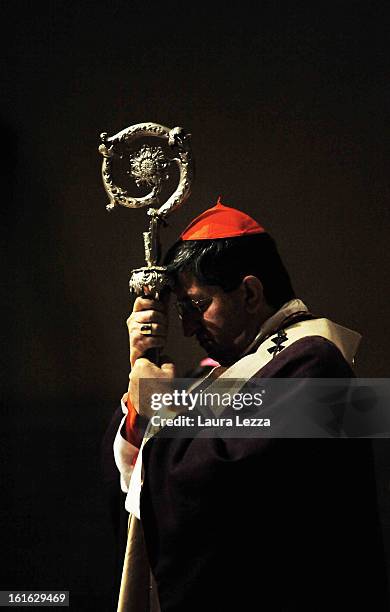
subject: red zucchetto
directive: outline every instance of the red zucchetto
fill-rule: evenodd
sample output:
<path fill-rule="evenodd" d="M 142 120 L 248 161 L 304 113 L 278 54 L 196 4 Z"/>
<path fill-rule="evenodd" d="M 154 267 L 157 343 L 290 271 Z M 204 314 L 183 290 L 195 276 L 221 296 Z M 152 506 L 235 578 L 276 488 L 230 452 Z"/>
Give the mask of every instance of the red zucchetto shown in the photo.
<path fill-rule="evenodd" d="M 234 208 L 229 207 L 222 204 L 220 195 L 215 206 L 203 212 L 191 222 L 183 232 L 180 237 L 183 241 L 192 240 L 201 240 L 236 237 L 254 234 L 264 233 L 265 229 L 258 223 L 248 215 Z"/>

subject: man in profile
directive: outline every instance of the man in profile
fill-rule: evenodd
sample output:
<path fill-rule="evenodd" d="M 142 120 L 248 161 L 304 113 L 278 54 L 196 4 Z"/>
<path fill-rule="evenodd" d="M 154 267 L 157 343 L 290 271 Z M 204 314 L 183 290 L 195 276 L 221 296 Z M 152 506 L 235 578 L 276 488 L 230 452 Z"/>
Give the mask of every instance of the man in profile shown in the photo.
<path fill-rule="evenodd" d="M 225 437 L 196 428 L 190 437 L 164 435 L 164 428 L 153 432 L 148 422 L 153 413 L 148 393 L 139 393 L 139 380 L 152 379 L 149 388 L 154 394 L 166 389 L 166 383 L 175 379 L 175 365 L 167 360 L 158 366 L 148 358 L 149 350 L 163 347 L 167 333 L 166 304 L 145 298 L 137 298 L 129 322 L 131 370 L 129 388 L 123 403 L 124 416 L 114 445 L 123 491 L 127 492 L 126 507 L 131 515 L 128 550 L 123 574 L 119 610 L 139 611 L 160 609 L 164 612 L 188 612 L 203 610 L 325 611 L 358 609 L 387 610 L 383 557 L 377 512 L 373 463 L 369 440 L 288 439 L 288 430 L 283 437 Z M 254 219 L 219 202 L 196 218 L 166 255 L 166 263 L 175 280 L 176 304 L 186 337 L 194 335 L 209 357 L 218 363 L 198 388 L 217 391 L 230 380 L 241 381 L 234 388 L 245 394 L 256 380 L 273 378 L 290 379 L 330 378 L 347 379 L 353 376 L 351 367 L 360 336 L 325 319 L 316 319 L 295 295 L 290 280 L 271 237 Z M 279 410 L 288 415 L 297 399 L 292 389 L 279 399 Z M 154 588 L 149 596 L 147 563 L 151 566 Z"/>

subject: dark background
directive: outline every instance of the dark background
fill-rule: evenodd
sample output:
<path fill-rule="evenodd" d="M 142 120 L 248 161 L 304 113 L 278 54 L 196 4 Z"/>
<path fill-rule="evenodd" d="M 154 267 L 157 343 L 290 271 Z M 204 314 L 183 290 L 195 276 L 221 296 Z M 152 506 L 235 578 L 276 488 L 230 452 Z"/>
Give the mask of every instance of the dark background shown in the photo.
<path fill-rule="evenodd" d="M 3 52 L 1 123 L 3 227 L 8 248 L 2 282 L 9 315 L 3 317 L 6 374 L 3 389 L 4 406 L 1 430 L 2 464 L 1 541 L 1 589 L 70 589 L 73 610 L 109 610 L 114 559 L 109 517 L 100 481 L 99 444 L 111 415 L 128 384 L 128 349 L 125 322 L 131 305 L 127 287 L 130 270 L 143 263 L 142 232 L 146 227 L 145 210 L 105 212 L 107 200 L 100 177 L 99 133 L 106 131 L 111 135 L 136 122 L 153 121 L 172 127 L 180 124 L 191 133 L 197 171 L 192 196 L 163 232 L 167 246 L 193 217 L 214 203 L 217 196 L 257 218 L 275 236 L 299 296 L 316 312 L 363 333 L 357 373 L 368 378 L 388 376 L 389 229 L 390 77 L 389 42 L 390 31 L 386 2 L 306 2 L 210 3 L 80 2 L 54 0 L 50 2 L 2 2 Z M 387 441 L 375 442 L 381 515 L 387 549 L 390 529 L 389 453 Z M 176 341 L 169 342 L 169 351 L 185 371 L 201 354 L 191 341 Z"/>

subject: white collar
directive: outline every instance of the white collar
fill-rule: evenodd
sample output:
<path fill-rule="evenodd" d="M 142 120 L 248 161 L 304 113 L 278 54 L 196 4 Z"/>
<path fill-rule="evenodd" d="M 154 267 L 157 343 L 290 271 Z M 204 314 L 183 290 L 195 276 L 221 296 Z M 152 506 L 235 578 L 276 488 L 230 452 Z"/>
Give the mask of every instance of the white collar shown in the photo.
<path fill-rule="evenodd" d="M 267 337 L 280 328 L 284 320 L 288 319 L 291 315 L 300 313 L 304 314 L 309 312 L 307 307 L 299 298 L 295 298 L 286 303 L 276 312 L 264 322 L 259 331 L 251 343 L 241 355 L 240 358 L 246 355 L 255 349 Z"/>

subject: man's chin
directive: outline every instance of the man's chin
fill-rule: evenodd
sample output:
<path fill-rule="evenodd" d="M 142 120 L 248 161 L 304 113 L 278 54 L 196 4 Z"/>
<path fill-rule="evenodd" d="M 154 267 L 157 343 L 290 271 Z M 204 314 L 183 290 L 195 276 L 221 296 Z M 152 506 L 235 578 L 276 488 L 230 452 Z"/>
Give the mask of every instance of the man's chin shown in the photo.
<path fill-rule="evenodd" d="M 206 341 L 203 341 L 198 339 L 198 342 L 200 346 L 206 353 L 209 358 L 214 359 L 218 361 L 217 356 L 218 355 L 219 357 L 219 353 L 217 348 L 210 343 Z"/>
<path fill-rule="evenodd" d="M 203 349 L 207 354 L 207 356 L 217 362 L 221 365 L 226 366 L 230 365 L 234 363 L 234 359 L 230 358 L 230 356 L 226 354 L 226 352 L 219 348 L 211 345 L 206 346 L 200 343 L 200 344 Z"/>

